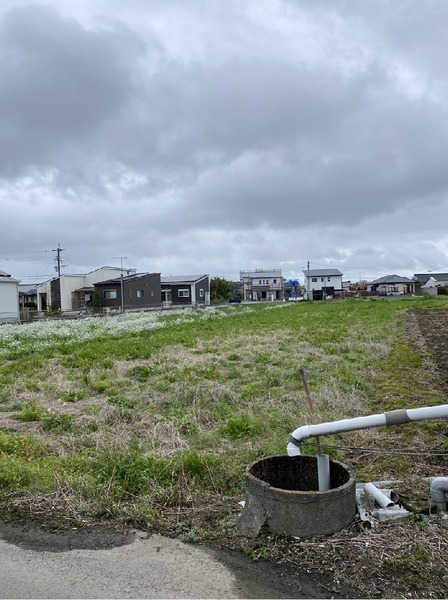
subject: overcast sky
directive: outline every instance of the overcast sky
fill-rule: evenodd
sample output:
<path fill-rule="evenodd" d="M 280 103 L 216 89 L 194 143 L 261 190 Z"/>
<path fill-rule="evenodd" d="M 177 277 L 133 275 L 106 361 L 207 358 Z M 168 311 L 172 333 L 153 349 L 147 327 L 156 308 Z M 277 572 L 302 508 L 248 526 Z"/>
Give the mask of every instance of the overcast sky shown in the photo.
<path fill-rule="evenodd" d="M 346 280 L 371 279 L 393 273 L 409 276 L 417 272 L 448 270 L 448 1 L 442 0 L 144 0 L 0 0 L 0 268 L 27 283 L 55 277 L 55 249 L 61 244 L 64 273 L 84 273 L 105 265 L 126 266 L 163 275 L 208 274 L 234 280 L 242 269 L 281 268 L 285 277 L 303 277 L 302 268 L 340 268 Z"/>

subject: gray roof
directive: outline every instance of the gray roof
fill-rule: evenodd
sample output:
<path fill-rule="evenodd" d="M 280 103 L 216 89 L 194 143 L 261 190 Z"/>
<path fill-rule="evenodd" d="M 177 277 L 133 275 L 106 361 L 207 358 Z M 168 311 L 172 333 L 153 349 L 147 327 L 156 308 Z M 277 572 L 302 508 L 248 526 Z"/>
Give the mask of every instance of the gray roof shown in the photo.
<path fill-rule="evenodd" d="M 303 272 L 305 276 L 315 277 L 322 276 L 342 276 L 342 273 L 337 269 L 333 269 L 330 268 L 326 269 L 304 269 Z"/>
<path fill-rule="evenodd" d="M 190 285 L 195 283 L 202 279 L 203 279 L 209 276 L 205 274 L 203 275 L 195 275 L 173 276 L 165 276 L 161 277 L 161 283 L 166 285 L 171 284 L 188 284 Z"/>
<path fill-rule="evenodd" d="M 11 277 L 11 275 L 1 270 L 0 271 L 0 277 Z"/>
<path fill-rule="evenodd" d="M 37 284 L 19 284 L 19 294 L 32 295 L 36 295 L 37 293 Z"/>
<path fill-rule="evenodd" d="M 409 283 L 414 283 L 414 281 L 408 278 L 394 274 L 392 275 L 388 275 L 377 279 L 372 282 L 372 285 L 385 284 Z"/>
<path fill-rule="evenodd" d="M 263 279 L 263 278 L 282 277 L 282 272 L 279 268 L 278 270 L 273 269 L 273 270 L 258 271 L 246 272 L 243 273 L 243 277 L 248 277 L 252 279 L 258 278 Z"/>
<path fill-rule="evenodd" d="M 444 281 L 448 280 L 448 273 L 428 273 L 424 274 L 414 274 L 414 280 L 422 284 L 424 284 L 428 281 L 430 277 L 434 278 L 437 281 Z"/>
<path fill-rule="evenodd" d="M 128 282 L 137 281 L 137 280 L 156 275 L 160 275 L 160 273 L 137 273 L 125 276 L 111 279 L 104 281 L 94 283 L 95 286 L 102 285 L 120 284 L 122 280 L 126 283 Z"/>

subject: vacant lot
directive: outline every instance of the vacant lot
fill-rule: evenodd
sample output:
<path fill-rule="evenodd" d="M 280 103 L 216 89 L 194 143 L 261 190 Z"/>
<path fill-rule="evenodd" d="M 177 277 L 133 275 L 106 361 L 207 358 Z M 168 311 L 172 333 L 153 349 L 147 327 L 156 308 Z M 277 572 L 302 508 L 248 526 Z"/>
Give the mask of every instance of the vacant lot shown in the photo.
<path fill-rule="evenodd" d="M 65 323 L 55 322 L 0 327 L 0 507 L 4 517 L 33 518 L 54 528 L 103 522 L 116 526 L 134 526 L 195 541 L 203 540 L 244 551 L 254 558 L 288 561 L 335 576 L 335 580 L 356 585 L 366 597 L 446 597 L 448 593 L 448 535 L 442 523 L 416 513 L 412 522 L 367 529 L 357 522 L 348 530 L 325 540 L 290 540 L 266 535 L 254 541 L 240 537 L 235 525 L 244 491 L 245 465 L 262 456 L 285 453 L 287 434 L 310 419 L 298 369 L 305 371 L 320 422 L 390 410 L 446 403 L 446 363 L 447 301 L 441 298 L 351 300 L 325 303 L 245 305 L 193 311 L 124 316 Z M 400 480 L 400 492 L 424 512 L 430 510 L 428 477 L 447 476 L 448 423 L 432 421 L 398 427 L 355 432 L 323 438 L 330 455 L 352 466 L 359 481 Z M 316 453 L 312 442 L 306 451 Z"/>

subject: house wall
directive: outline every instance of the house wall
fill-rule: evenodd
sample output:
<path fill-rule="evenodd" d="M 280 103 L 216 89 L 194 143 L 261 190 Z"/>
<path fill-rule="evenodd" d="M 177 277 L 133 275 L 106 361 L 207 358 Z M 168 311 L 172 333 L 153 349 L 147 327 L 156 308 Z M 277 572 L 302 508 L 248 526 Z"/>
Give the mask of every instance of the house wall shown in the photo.
<path fill-rule="evenodd" d="M 18 287 L 19 283 L 18 280 L 13 279 L 10 281 L 0 281 L 0 323 L 19 322 L 19 294 Z"/>
<path fill-rule="evenodd" d="M 194 286 L 195 300 L 196 305 L 210 305 L 210 282 L 209 277 L 206 277 L 197 282 Z"/>
<path fill-rule="evenodd" d="M 72 295 L 75 290 L 78 289 L 84 285 L 84 276 L 63 275 L 59 278 L 60 294 L 60 304 L 59 308 L 63 311 L 68 311 L 73 310 L 72 299 Z"/>
<path fill-rule="evenodd" d="M 396 283 L 391 283 L 379 284 L 377 288 L 378 293 L 384 295 L 391 294 L 389 293 L 404 294 L 415 293 L 415 283 Z"/>
<path fill-rule="evenodd" d="M 163 287 L 164 290 L 171 289 L 171 300 L 173 304 L 179 304 L 188 305 L 192 304 L 196 302 L 196 290 L 194 285 L 183 283 L 185 284 L 172 284 L 168 285 L 164 284 Z M 188 296 L 179 295 L 181 291 L 186 291 L 184 290 L 188 290 Z"/>
<path fill-rule="evenodd" d="M 123 305 L 125 310 L 154 307 L 161 305 L 161 295 L 160 274 L 153 274 L 146 277 L 131 281 L 126 281 L 126 278 L 123 279 Z M 109 308 L 121 307 L 121 282 L 104 284 L 100 282 L 95 285 L 95 290 L 100 298 L 101 306 Z M 115 291 L 116 298 L 104 298 L 104 291 Z M 138 292 L 140 291 L 144 292 L 140 298 Z"/>
<path fill-rule="evenodd" d="M 130 282 L 123 281 L 124 292 L 125 308 L 139 308 L 161 306 L 161 295 L 160 274 L 155 274 L 144 278 Z"/>
<path fill-rule="evenodd" d="M 51 299 L 51 288 L 50 281 L 48 281 L 43 283 L 36 286 L 37 296 L 37 303 L 39 311 L 47 310 L 48 306 Z"/>
<path fill-rule="evenodd" d="M 314 277 L 310 276 L 309 281 L 307 286 L 307 290 L 311 291 L 316 290 L 322 291 L 330 288 L 334 288 L 334 290 L 342 290 L 342 276 L 338 275 L 334 275 L 330 276 L 320 276 Z"/>
<path fill-rule="evenodd" d="M 49 304 L 48 309 L 57 310 L 61 309 L 61 291 L 60 278 L 50 281 L 50 293 Z"/>
<path fill-rule="evenodd" d="M 101 306 L 108 308 L 121 307 L 121 283 L 111 283 L 106 285 L 104 284 L 99 284 L 95 285 L 95 291 L 98 295 L 100 299 Z M 111 291 L 115 291 L 115 298 L 105 298 L 105 291 Z"/>

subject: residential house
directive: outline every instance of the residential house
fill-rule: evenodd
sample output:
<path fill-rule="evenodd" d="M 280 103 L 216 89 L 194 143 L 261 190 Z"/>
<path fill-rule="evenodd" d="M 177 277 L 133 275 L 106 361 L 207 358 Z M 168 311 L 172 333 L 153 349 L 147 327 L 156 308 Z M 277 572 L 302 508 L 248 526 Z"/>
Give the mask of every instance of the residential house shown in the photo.
<path fill-rule="evenodd" d="M 445 274 L 445 279 L 438 278 L 434 275 L 435 276 L 430 276 L 428 280 L 415 291 L 418 291 L 424 295 L 429 295 L 433 296 L 438 295 L 438 287 L 448 287 L 448 274 Z"/>
<path fill-rule="evenodd" d="M 445 286 L 448 279 L 448 273 L 429 273 L 425 274 L 419 273 L 421 274 L 414 274 L 413 278 L 416 283 L 416 289 L 424 286 L 430 281 L 436 281 L 437 285 L 441 285 Z M 435 287 L 431 285 L 427 287 Z"/>
<path fill-rule="evenodd" d="M 126 276 L 135 273 L 136 269 L 122 269 L 118 267 L 113 267 L 105 266 L 86 274 L 65 274 L 37 286 L 37 302 L 38 310 L 42 311 L 49 310 L 59 310 L 64 311 L 79 310 L 91 306 L 93 300 L 94 290 L 94 284 L 98 282 L 105 281 L 120 275 Z"/>
<path fill-rule="evenodd" d="M 271 269 L 267 270 L 261 269 L 257 269 L 253 271 L 240 271 L 240 279 L 243 290 L 243 300 L 259 301 L 263 300 L 272 301 L 282 301 L 284 298 L 284 283 L 281 269 Z"/>
<path fill-rule="evenodd" d="M 19 313 L 19 280 L 15 278 L 3 271 L 0 271 L 0 323 L 11 323 L 18 322 L 20 318 Z"/>
<path fill-rule="evenodd" d="M 22 310 L 28 307 L 37 308 L 37 284 L 19 284 L 19 301 L 20 309 Z"/>
<path fill-rule="evenodd" d="M 207 273 L 203 275 L 173 276 L 165 276 L 161 277 L 162 306 L 168 306 L 178 305 L 183 306 L 189 305 L 194 306 L 210 306 L 210 277 Z"/>
<path fill-rule="evenodd" d="M 161 288 L 160 273 L 135 273 L 129 275 L 95 283 L 94 288 L 102 307 L 109 309 L 123 310 L 127 311 L 134 310 L 143 310 L 153 308 L 161 307 Z"/>
<path fill-rule="evenodd" d="M 343 289 L 342 277 L 343 275 L 338 269 L 328 268 L 323 269 L 309 269 L 303 270 L 305 281 L 305 285 L 307 297 L 314 300 L 324 300 L 329 297 L 333 297 L 342 293 Z"/>
<path fill-rule="evenodd" d="M 415 281 L 405 277 L 394 274 L 392 275 L 388 275 L 377 279 L 371 282 L 371 287 L 372 291 L 376 291 L 379 295 L 394 295 L 415 294 Z"/>

